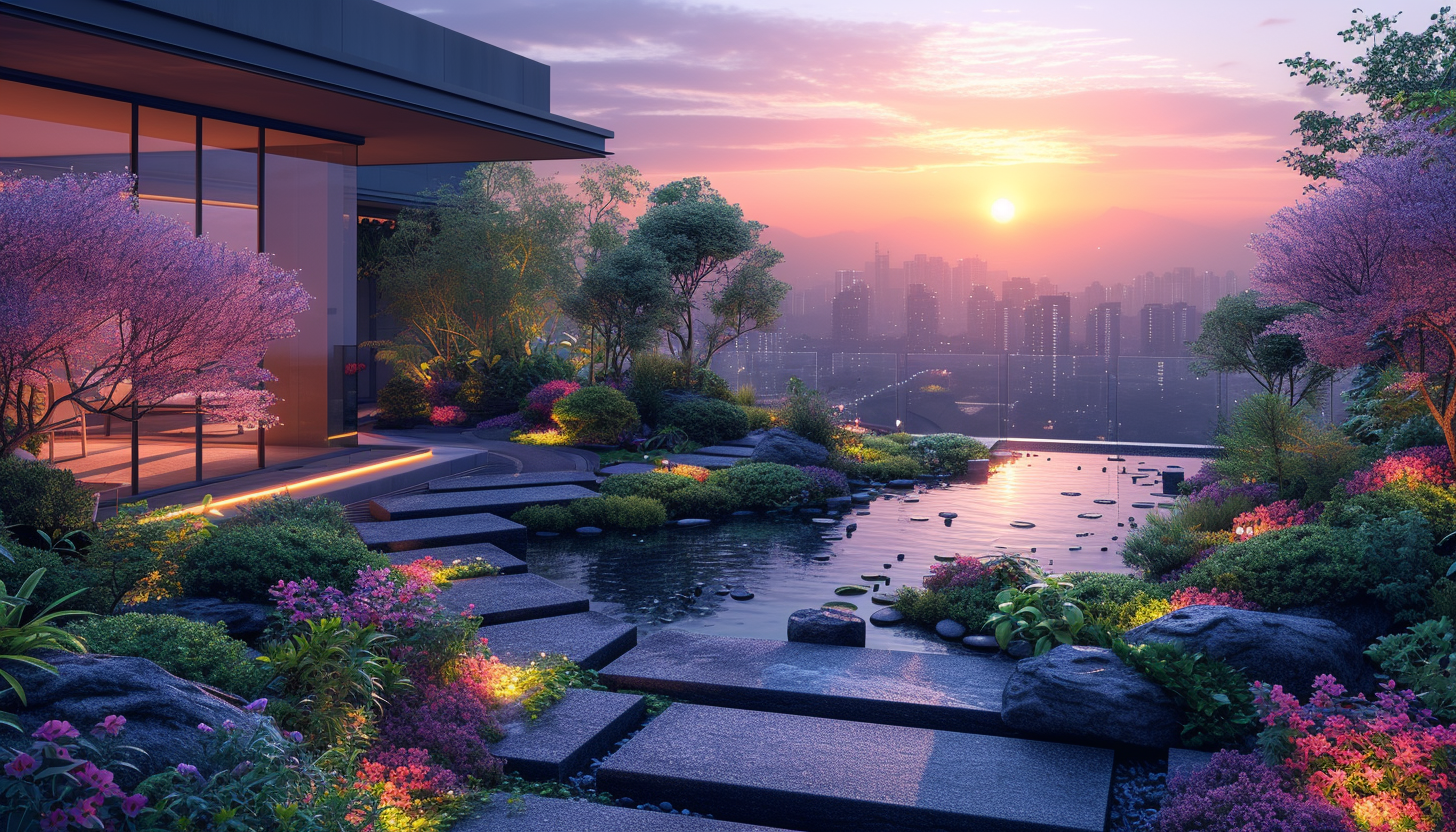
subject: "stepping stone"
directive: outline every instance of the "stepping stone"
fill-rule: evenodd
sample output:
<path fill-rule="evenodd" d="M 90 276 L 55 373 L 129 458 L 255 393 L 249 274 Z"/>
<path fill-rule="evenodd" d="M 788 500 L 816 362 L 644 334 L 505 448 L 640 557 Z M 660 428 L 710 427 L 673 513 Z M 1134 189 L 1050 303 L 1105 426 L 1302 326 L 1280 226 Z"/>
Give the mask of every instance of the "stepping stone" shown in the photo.
<path fill-rule="evenodd" d="M 587 536 L 603 534 L 603 529 L 591 526 L 584 526 L 575 529 L 576 534 Z"/>
<path fill-rule="evenodd" d="M 878 582 L 881 583 L 888 583 L 890 579 L 885 575 L 874 573 L 865 573 L 860 575 L 861 580 L 872 583 Z"/>
<path fill-rule="evenodd" d="M 1144 509 L 1151 509 L 1155 508 L 1154 503 L 1148 502 L 1135 502 L 1131 504 L 1133 508 Z"/>
<path fill-rule="evenodd" d="M 557 485 L 477 491 L 438 492 L 380 497 L 369 502 L 370 515 L 377 521 L 403 520 L 473 514 L 486 511 L 506 518 L 525 507 L 540 505 L 544 506 L 565 505 L 584 498 L 595 498 L 599 496 L 596 492 L 578 485 Z"/>
<path fill-rule="evenodd" d="M 403 565 L 425 558 L 434 558 L 446 566 L 467 564 L 479 559 L 498 568 L 502 575 L 520 574 L 528 571 L 527 564 L 499 547 L 488 543 L 477 543 L 462 545 L 409 550 L 401 552 L 390 552 L 387 556 L 391 565 Z"/>
<path fill-rule="evenodd" d="M 810 521 L 815 524 L 826 525 L 833 525 L 839 522 L 833 518 L 815 517 Z"/>
<path fill-rule="evenodd" d="M 963 646 L 972 649 L 990 652 L 999 651 L 1000 647 L 995 637 L 987 635 L 968 635 L 962 638 L 962 642 Z"/>
<path fill-rule="evenodd" d="M 918 503 L 920 500 L 916 497 L 906 497 L 903 502 L 908 503 Z"/>
<path fill-rule="evenodd" d="M 892 626 L 900 624 L 905 621 L 905 616 L 899 611 L 888 607 L 885 609 L 879 610 L 870 616 L 870 623 L 876 626 Z"/>
<path fill-rule="evenodd" d="M 1099 513 L 1080 513 L 1076 516 L 1081 519 L 1088 519 L 1093 520 L 1100 519 L 1104 516 Z"/>
<path fill-rule="evenodd" d="M 712 522 L 708 519 L 696 518 L 686 518 L 675 521 L 677 526 L 684 527 L 689 527 L 706 525 Z"/>
<path fill-rule="evenodd" d="M 692 806 L 696 810 L 735 820 L 778 824 L 799 829 L 853 829 L 857 832 L 890 832 L 894 830 L 1015 830 L 1022 832 L 1101 832 L 1107 814 L 1114 756 L 1111 750 L 1035 741 L 677 703 L 651 722 L 597 771 L 598 787 L 610 793 Z M 1058 785 L 1031 798 L 1025 790 L 1025 771 Z M 971 656 L 950 657 L 966 663 Z"/>
<path fill-rule="evenodd" d="M 870 502 L 872 499 L 872 495 L 864 492 L 857 492 L 850 495 L 851 502 L 862 504 Z"/>
<path fill-rule="evenodd" d="M 831 559 L 831 555 L 827 554 L 818 554 L 813 556 L 814 561 L 822 562 L 826 562 Z"/>
<path fill-rule="evenodd" d="M 653 464 L 645 462 L 623 462 L 607 466 L 600 469 L 599 474 L 610 476 L 626 474 L 645 473 L 649 473 L 655 471 L 657 466 Z"/>
<path fill-rule="evenodd" d="M 938 517 L 949 519 L 954 519 L 958 517 L 958 515 L 956 512 L 948 511 L 938 513 Z"/>
<path fill-rule="evenodd" d="M 589 611 L 480 627 L 478 636 L 488 639 L 489 650 L 509 664 L 523 664 L 539 657 L 542 653 L 563 655 L 584 669 L 599 670 L 635 646 L 637 642 L 637 627 L 601 613 Z"/>
<path fill-rule="evenodd" d="M 568 689 L 562 699 L 549 707 L 535 720 L 507 728 L 507 736 L 489 747 L 492 754 L 505 760 L 505 770 L 533 780 L 554 780 L 561 781 L 588 767 L 592 758 L 603 756 L 612 750 L 613 745 L 640 724 L 646 711 L 642 696 L 583 689 Z"/>
<path fill-rule="evenodd" d="M 513 474 L 468 475 L 429 480 L 428 487 L 429 492 L 444 492 L 498 489 L 553 485 L 575 485 L 595 490 L 598 484 L 596 476 L 590 472 L 570 471 L 551 471 Z"/>
<path fill-rule="evenodd" d="M 870 591 L 869 587 L 858 585 L 846 585 L 838 587 L 834 591 L 835 594 L 841 596 L 852 596 L 865 594 Z"/>
<path fill-rule="evenodd" d="M 1080 551 L 1083 547 L 1079 545 L 1075 546 L 1070 546 L 1068 551 Z"/>
<path fill-rule="evenodd" d="M 548 798 L 527 794 L 514 798 L 505 793 L 496 793 L 489 806 L 452 826 L 449 832 L 783 832 L 769 827 L 741 824 L 704 818 L 612 806 L 576 800 Z"/>
<path fill-rule="evenodd" d="M 1081 496 L 1081 492 L 1068 491 L 1060 492 L 1061 496 L 1076 497 Z"/>
<path fill-rule="evenodd" d="M 919 653 L 707 635 L 668 628 L 643 638 L 637 647 L 601 670 L 601 680 L 610 687 L 657 693 L 705 704 L 957 731 L 1002 734 L 1008 732 L 1000 717 L 1002 692 L 1016 665 L 1006 658 Z M 870 617 L 878 627 L 895 622 L 888 607 Z"/>
<path fill-rule="evenodd" d="M 892 605 L 897 602 L 898 598 L 897 594 L 887 593 L 874 593 L 871 599 L 873 603 L 877 605 L 888 606 Z"/>
<path fill-rule="evenodd" d="M 913 479 L 894 479 L 896 480 L 891 480 L 887 483 L 888 487 L 899 489 L 907 489 L 914 488 L 918 482 Z"/>
<path fill-rule="evenodd" d="M 522 574 L 468 579 L 455 582 L 437 596 L 441 605 L 453 612 L 463 612 L 473 603 L 471 614 L 482 618 L 482 626 L 585 612 L 589 611 L 590 599 L 534 574 Z"/>
<path fill-rule="evenodd" d="M 742 458 L 694 453 L 688 454 L 671 454 L 663 457 L 676 465 L 690 465 L 712 469 L 720 469 L 730 467 Z"/>
<path fill-rule="evenodd" d="M 766 433 L 757 433 L 748 435 L 738 439 L 724 441 L 721 445 L 753 448 L 758 446 L 766 437 Z"/>
<path fill-rule="evenodd" d="M 856 516 L 868 516 L 871 512 L 867 510 L 858 510 L 855 512 Z"/>
<path fill-rule="evenodd" d="M 693 453 L 705 455 L 740 458 L 749 458 L 755 449 L 751 446 L 725 445 L 706 446 L 698 449 Z"/>
<path fill-rule="evenodd" d="M 757 512 L 750 510 L 737 510 L 732 512 L 731 516 L 738 517 L 744 517 L 755 516 Z"/>
<path fill-rule="evenodd" d="M 483 513 L 451 517 L 359 523 L 355 525 L 364 543 L 372 550 L 395 552 L 472 543 L 492 543 L 509 552 L 520 553 L 526 548 L 527 532 L 524 526 L 492 514 Z"/>
<path fill-rule="evenodd" d="M 821 540 L 828 541 L 836 541 L 844 539 L 843 535 L 839 534 L 825 534 L 821 536 Z"/>
<path fill-rule="evenodd" d="M 858 527 L 856 522 L 851 522 L 846 524 L 844 528 L 845 532 L 851 532 L 856 531 Z"/>
<path fill-rule="evenodd" d="M 1028 521 L 1012 521 L 1009 525 L 1014 528 L 1023 529 L 1027 529 L 1034 528 L 1036 524 Z"/>
<path fill-rule="evenodd" d="M 913 516 L 908 519 L 915 522 L 928 522 L 929 517 L 923 516 Z"/>
<path fill-rule="evenodd" d="M 1213 755 L 1209 752 L 1177 748 L 1170 748 L 1168 754 L 1168 774 L 1169 780 L 1177 776 L 1191 774 L 1207 766 Z"/>
<path fill-rule="evenodd" d="M 1094 499 L 1093 502 L 1100 505 L 1115 505 L 1117 501 L 1112 499 Z"/>
<path fill-rule="evenodd" d="M 828 508 L 843 511 L 852 503 L 851 498 L 847 496 L 833 496 L 826 498 L 825 503 Z"/>
<path fill-rule="evenodd" d="M 739 586 L 732 589 L 729 594 L 729 597 L 735 600 L 744 601 L 750 600 L 755 597 L 753 592 L 749 591 L 745 586 Z"/>
<path fill-rule="evenodd" d="M 935 630 L 938 636 L 943 639 L 949 641 L 959 641 L 968 635 L 968 629 L 965 625 L 950 619 L 943 619 L 935 625 Z"/>

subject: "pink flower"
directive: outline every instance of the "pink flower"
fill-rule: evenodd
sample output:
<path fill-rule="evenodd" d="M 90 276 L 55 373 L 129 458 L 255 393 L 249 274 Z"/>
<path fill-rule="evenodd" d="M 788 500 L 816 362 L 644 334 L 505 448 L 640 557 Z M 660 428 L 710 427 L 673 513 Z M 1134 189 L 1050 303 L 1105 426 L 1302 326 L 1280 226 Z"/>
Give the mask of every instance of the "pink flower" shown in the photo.
<path fill-rule="evenodd" d="M 144 796 L 139 794 L 134 794 L 127 797 L 122 801 L 121 809 L 124 815 L 129 818 L 134 818 L 138 816 L 148 803 L 148 799 Z"/>
<path fill-rule="evenodd" d="M 79 732 L 68 722 L 60 720 L 50 720 L 43 724 L 32 736 L 47 742 L 54 742 L 60 737 L 75 738 L 80 736 Z"/>
<path fill-rule="evenodd" d="M 251 702 L 245 706 L 245 710 L 251 713 L 262 713 L 266 708 L 269 701 L 265 698 L 260 698 Z"/>
<path fill-rule="evenodd" d="M 304 738 L 300 732 L 295 731 L 285 735 L 295 743 L 299 743 L 303 742 Z"/>
<path fill-rule="evenodd" d="M 126 720 L 123 716 L 115 715 L 108 715 L 100 722 L 95 725 L 91 731 L 92 735 L 98 737 L 104 736 L 113 737 L 117 736 L 126 724 Z"/>
<path fill-rule="evenodd" d="M 65 810 L 60 809 L 56 809 L 46 815 L 42 816 L 39 820 L 39 827 L 42 832 L 56 832 L 59 830 L 66 830 L 69 826 L 69 822 Z"/>
<path fill-rule="evenodd" d="M 72 776 L 84 786 L 95 789 L 104 794 L 119 793 L 119 789 L 114 782 L 114 775 L 109 771 L 98 768 L 91 762 L 87 761 L 83 763 L 81 767 L 72 771 Z"/>
<path fill-rule="evenodd" d="M 210 726 L 205 723 L 199 723 L 196 728 L 201 732 L 205 734 L 210 734 L 214 733 L 214 729 Z"/>
<path fill-rule="evenodd" d="M 232 732 L 237 726 L 232 720 L 225 720 L 222 724 L 222 728 L 226 731 Z"/>
<path fill-rule="evenodd" d="M 28 754 L 24 753 L 20 753 L 12 760 L 4 766 L 4 770 L 7 775 L 16 778 L 20 778 L 38 768 L 38 764 L 34 758 Z"/>
<path fill-rule="evenodd" d="M 185 777 L 196 779 L 201 779 L 200 772 L 195 766 L 185 763 L 181 763 L 176 766 L 177 773 Z"/>

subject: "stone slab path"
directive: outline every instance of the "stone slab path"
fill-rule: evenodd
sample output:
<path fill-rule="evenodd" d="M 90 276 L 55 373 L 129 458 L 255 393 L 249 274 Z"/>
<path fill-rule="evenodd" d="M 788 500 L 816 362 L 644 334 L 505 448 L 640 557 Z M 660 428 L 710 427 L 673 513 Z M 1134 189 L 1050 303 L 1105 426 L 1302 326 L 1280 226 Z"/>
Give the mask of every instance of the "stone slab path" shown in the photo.
<path fill-rule="evenodd" d="M 507 727 L 508 736 L 491 745 L 491 753 L 505 760 L 505 771 L 517 773 L 529 779 L 562 781 L 587 767 L 592 759 L 607 755 L 616 742 L 638 727 L 644 716 L 645 704 L 641 696 L 582 689 L 568 689 L 561 700 L 545 710 L 537 720 Z"/>
<path fill-rule="evenodd" d="M 355 524 L 363 540 L 370 549 L 393 552 L 474 543 L 492 543 L 507 551 L 520 554 L 526 547 L 527 531 L 524 526 L 491 514 L 476 514 L 467 516 L 359 523 Z"/>
<path fill-rule="evenodd" d="M 696 817 L 636 810 L 580 801 L 544 798 L 527 794 L 510 804 L 505 794 L 498 794 L 490 806 L 453 827 L 452 832 L 781 832 L 769 827 L 748 825 Z"/>
<path fill-rule="evenodd" d="M 638 646 L 602 669 L 601 678 L 609 687 L 646 691 L 704 704 L 924 728 L 992 734 L 1008 733 L 1001 719 L 1001 695 L 1016 662 L 996 656 L 943 655 L 702 635 L 666 628 L 646 637 Z"/>
<path fill-rule="evenodd" d="M 858 832 L 900 832 L 904 830 L 961 830 L 972 832 L 1102 832 L 1107 814 L 1114 756 L 1110 750 L 989 736 L 683 704 L 678 703 L 651 722 L 597 771 L 599 789 L 645 802 L 667 801 L 724 819 L 754 823 L 771 823 L 808 832 L 854 829 Z M 1041 786 L 1029 787 L 1028 774 Z"/>
<path fill-rule="evenodd" d="M 370 514 L 377 521 L 391 521 L 469 515 L 485 512 L 505 518 L 530 505 L 565 505 L 581 499 L 599 497 L 596 492 L 578 485 L 546 485 L 503 489 L 422 493 L 379 497 L 370 501 Z"/>
<path fill-rule="evenodd" d="M 472 606 L 471 614 L 481 617 L 483 626 L 570 614 L 588 612 L 590 603 L 587 597 L 533 574 L 519 574 L 458 580 L 438 595 L 441 606 L 452 612 L 463 612 Z"/>
<path fill-rule="evenodd" d="M 490 651 L 509 664 L 521 664 L 538 657 L 543 653 L 563 655 L 584 669 L 599 670 L 637 645 L 637 627 L 599 612 L 589 611 L 480 627 L 478 634 L 487 639 Z"/>
<path fill-rule="evenodd" d="M 709 455 L 700 453 L 666 454 L 663 458 L 675 464 L 682 465 L 691 465 L 715 470 L 730 467 L 740 459 L 739 457 L 730 457 Z"/>
<path fill-rule="evenodd" d="M 539 472 L 512 474 L 468 475 L 431 480 L 428 484 L 428 492 L 472 491 L 554 485 L 575 485 L 595 490 L 597 486 L 597 477 L 589 472 L 571 471 L 547 471 Z"/>
<path fill-rule="evenodd" d="M 489 543 L 474 543 L 461 545 L 408 550 L 399 552 L 390 552 L 386 555 L 392 565 L 404 565 L 426 557 L 437 559 L 446 566 L 455 565 L 456 561 L 467 563 L 479 558 L 499 569 L 502 575 L 521 574 L 528 571 L 527 564 L 499 547 Z"/>
<path fill-rule="evenodd" d="M 743 446 L 724 444 L 699 448 L 692 453 L 705 455 L 741 458 L 749 458 L 755 449 L 751 446 Z"/>

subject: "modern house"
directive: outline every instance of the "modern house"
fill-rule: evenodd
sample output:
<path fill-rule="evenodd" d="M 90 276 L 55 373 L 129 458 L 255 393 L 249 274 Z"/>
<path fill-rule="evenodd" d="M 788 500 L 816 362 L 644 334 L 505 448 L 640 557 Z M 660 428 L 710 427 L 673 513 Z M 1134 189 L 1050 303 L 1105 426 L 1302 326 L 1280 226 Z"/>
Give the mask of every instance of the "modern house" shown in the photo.
<path fill-rule="evenodd" d="M 136 173 L 143 210 L 174 216 L 195 231 L 233 246 L 269 252 L 278 266 L 297 270 L 314 302 L 298 322 L 300 334 L 271 348 L 264 363 L 273 374 L 280 426 L 267 432 L 266 443 L 313 448 L 354 441 L 349 365 L 369 321 L 356 276 L 356 228 L 360 215 L 376 216 L 471 162 L 604 157 L 609 131 L 550 113 L 550 67 L 369 0 L 0 0 L 0 169 L 32 175 L 124 170 Z"/>

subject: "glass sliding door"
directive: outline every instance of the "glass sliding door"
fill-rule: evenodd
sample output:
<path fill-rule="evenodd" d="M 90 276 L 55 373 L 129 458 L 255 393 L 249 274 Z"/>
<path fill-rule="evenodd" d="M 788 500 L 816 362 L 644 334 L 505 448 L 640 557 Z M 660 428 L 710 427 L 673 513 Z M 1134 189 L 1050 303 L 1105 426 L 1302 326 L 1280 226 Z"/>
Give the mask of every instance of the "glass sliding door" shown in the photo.
<path fill-rule="evenodd" d="M 140 106 L 138 110 L 137 161 L 138 190 L 142 210 L 167 217 L 185 225 L 196 234 L 198 217 L 197 188 L 197 146 L 199 119 L 194 116 Z"/>
<path fill-rule="evenodd" d="M 261 131 L 255 127 L 210 119 L 202 119 L 201 165 L 202 233 L 210 239 L 226 244 L 231 249 L 258 251 L 258 147 Z"/>

